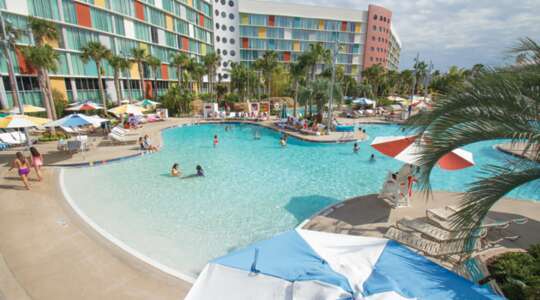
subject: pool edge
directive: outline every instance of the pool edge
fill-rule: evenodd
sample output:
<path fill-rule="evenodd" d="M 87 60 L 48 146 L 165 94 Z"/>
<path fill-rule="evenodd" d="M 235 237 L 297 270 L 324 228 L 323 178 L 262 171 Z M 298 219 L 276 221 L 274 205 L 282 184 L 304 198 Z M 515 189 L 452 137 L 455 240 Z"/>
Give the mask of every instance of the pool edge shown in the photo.
<path fill-rule="evenodd" d="M 73 199 L 67 191 L 64 184 L 64 169 L 63 167 L 59 169 L 58 178 L 58 183 L 65 201 L 75 214 L 93 230 L 100 236 L 124 252 L 128 254 L 133 258 L 168 275 L 187 282 L 194 285 L 196 278 L 195 278 L 163 264 L 145 255 L 131 247 L 105 230 L 96 223 L 87 215 L 83 211 L 73 200 Z"/>

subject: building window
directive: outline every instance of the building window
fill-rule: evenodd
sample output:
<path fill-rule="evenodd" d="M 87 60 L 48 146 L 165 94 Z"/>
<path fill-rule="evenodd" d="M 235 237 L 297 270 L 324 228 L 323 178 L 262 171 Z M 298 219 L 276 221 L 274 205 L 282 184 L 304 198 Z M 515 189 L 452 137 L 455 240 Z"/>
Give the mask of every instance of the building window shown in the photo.
<path fill-rule="evenodd" d="M 221 17 L 226 18 L 227 15 L 226 12 L 221 12 Z"/>
<path fill-rule="evenodd" d="M 227 42 L 227 38 L 223 37 L 222 40 L 222 41 L 225 45 Z"/>
<path fill-rule="evenodd" d="M 234 6 L 234 1 L 229 1 L 229 6 L 232 7 Z"/>
<path fill-rule="evenodd" d="M 214 15 L 219 16 L 219 12 L 216 8 L 215 13 L 216 14 Z"/>
<path fill-rule="evenodd" d="M 231 50 L 230 53 L 230 55 L 234 57 L 236 54 L 235 50 Z"/>
<path fill-rule="evenodd" d="M 378 18 L 379 17 L 375 14 L 373 18 L 375 19 L 373 20 L 377 20 Z"/>
<path fill-rule="evenodd" d="M 218 23 L 216 23 L 216 29 L 219 29 L 220 28 L 220 24 Z"/>
<path fill-rule="evenodd" d="M 234 45 L 235 43 L 235 39 L 233 38 L 232 37 L 229 41 L 230 43 Z"/>
<path fill-rule="evenodd" d="M 229 29 L 230 32 L 234 32 L 235 31 L 235 27 L 234 26 L 230 26 Z"/>
<path fill-rule="evenodd" d="M 221 40 L 220 36 L 216 36 L 216 41 L 219 42 L 220 42 L 220 38 Z"/>
<path fill-rule="evenodd" d="M 226 25 L 222 25 L 221 29 L 224 31 L 228 30 L 227 29 L 227 26 Z"/>
<path fill-rule="evenodd" d="M 225 5 L 226 4 L 226 0 L 222 0 L 220 1 L 222 5 Z"/>
<path fill-rule="evenodd" d="M 226 52 L 228 51 L 224 49 L 222 52 L 224 56 L 226 56 L 228 52 Z"/>
<path fill-rule="evenodd" d="M 232 13 L 229 14 L 229 19 L 233 20 L 234 18 L 234 14 Z"/>
<path fill-rule="evenodd" d="M 373 30 L 376 31 L 377 30 L 377 26 L 373 25 Z"/>

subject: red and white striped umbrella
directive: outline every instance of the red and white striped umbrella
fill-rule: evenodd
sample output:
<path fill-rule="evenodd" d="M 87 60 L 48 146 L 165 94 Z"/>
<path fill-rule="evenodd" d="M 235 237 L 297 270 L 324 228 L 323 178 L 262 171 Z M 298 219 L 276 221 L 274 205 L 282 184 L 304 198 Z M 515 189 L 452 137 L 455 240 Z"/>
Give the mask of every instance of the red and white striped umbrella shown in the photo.
<path fill-rule="evenodd" d="M 91 101 L 88 101 L 72 107 L 71 107 L 64 109 L 67 111 L 85 111 L 100 110 L 104 108 L 95 103 Z"/>
<path fill-rule="evenodd" d="M 390 136 L 388 137 L 376 137 L 371 144 L 371 146 L 380 152 L 386 155 L 409 164 L 416 165 L 420 157 L 419 157 L 422 149 L 418 142 L 418 136 Z M 439 167 L 446 170 L 457 170 L 466 168 L 474 165 L 473 155 L 471 152 L 458 148 L 443 156 L 438 162 Z"/>

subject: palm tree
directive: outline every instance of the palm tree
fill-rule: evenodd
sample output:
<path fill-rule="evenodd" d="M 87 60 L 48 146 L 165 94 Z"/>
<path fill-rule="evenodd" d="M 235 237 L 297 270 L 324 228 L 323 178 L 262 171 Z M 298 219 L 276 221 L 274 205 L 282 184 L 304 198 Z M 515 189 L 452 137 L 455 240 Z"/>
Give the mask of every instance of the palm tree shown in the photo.
<path fill-rule="evenodd" d="M 177 54 L 172 57 L 171 64 L 176 67 L 176 73 L 178 82 L 178 86 L 182 88 L 184 87 L 183 76 L 183 70 L 187 65 L 189 62 L 189 58 L 187 54 L 183 52 L 178 52 Z"/>
<path fill-rule="evenodd" d="M 373 90 L 372 92 L 376 98 L 378 96 L 381 94 L 381 87 L 384 82 L 386 70 L 379 64 L 375 64 L 366 69 L 362 71 L 362 74 L 364 81 L 371 85 L 371 86 Z"/>
<path fill-rule="evenodd" d="M 324 48 L 323 43 L 317 43 L 315 44 L 310 44 L 309 46 L 310 48 L 308 52 L 308 58 L 307 62 L 311 69 L 311 74 L 310 76 L 311 80 L 315 80 L 317 65 L 329 63 L 331 60 L 331 53 L 329 49 Z"/>
<path fill-rule="evenodd" d="M 239 95 L 241 100 L 244 101 L 246 96 L 248 83 L 249 80 L 248 75 L 248 71 L 245 65 L 240 63 L 235 63 L 231 63 L 230 78 L 230 84 L 232 90 L 236 90 Z"/>
<path fill-rule="evenodd" d="M 17 40 L 20 36 L 20 30 L 14 27 L 10 23 L 4 25 L 5 32 L 0 32 L 0 40 L 7 40 L 7 43 L 3 43 L 2 52 L 3 50 L 3 55 L 8 67 L 8 75 L 11 87 L 11 91 L 13 102 L 14 108 L 19 106 L 19 96 L 14 87 L 16 86 L 16 79 L 13 66 L 13 62 L 9 58 L 9 52 L 11 49 L 15 51 L 17 46 L 16 45 Z"/>
<path fill-rule="evenodd" d="M 217 53 L 213 52 L 202 57 L 202 59 L 203 63 L 206 68 L 208 77 L 209 88 L 209 92 L 212 97 L 214 92 L 213 86 L 213 83 L 216 75 L 216 71 L 221 61 L 221 57 Z"/>
<path fill-rule="evenodd" d="M 419 184 L 425 191 L 430 189 L 430 175 L 437 162 L 442 156 L 459 147 L 483 141 L 501 139 L 509 139 L 514 143 L 521 142 L 524 146 L 523 154 L 530 150 L 532 162 L 526 159 L 510 160 L 503 165 L 488 165 L 483 168 L 483 177 L 472 183 L 463 195 L 460 210 L 454 216 L 455 225 L 468 228 L 479 224 L 494 204 L 509 192 L 520 186 L 540 179 L 540 132 L 538 126 L 540 111 L 540 97 L 538 93 L 538 79 L 540 75 L 540 48 L 523 40 L 515 50 L 517 55 L 531 63 L 497 70 L 486 70 L 476 77 L 472 78 L 464 85 L 454 89 L 435 102 L 432 111 L 421 113 L 409 119 L 407 123 L 410 128 L 430 140 L 423 148 L 419 162 L 420 169 Z"/>
<path fill-rule="evenodd" d="M 81 59 L 85 64 L 92 59 L 95 63 L 98 75 L 98 85 L 103 107 L 106 113 L 107 107 L 107 101 L 102 80 L 102 61 L 108 59 L 111 55 L 111 51 L 99 42 L 88 42 L 81 50 Z"/>
<path fill-rule="evenodd" d="M 204 65 L 202 63 L 198 62 L 196 58 L 192 57 L 189 61 L 186 68 L 191 78 L 191 82 L 192 81 L 198 82 L 197 83 L 198 88 L 196 92 L 200 93 L 202 90 L 202 79 L 205 73 L 206 73 L 206 69 Z M 193 86 L 191 86 L 191 90 L 193 91 Z"/>
<path fill-rule="evenodd" d="M 155 101 L 157 98 L 157 87 L 158 89 L 157 82 L 157 76 L 158 70 L 161 66 L 161 60 L 155 56 L 149 55 L 146 58 L 146 62 L 151 69 L 153 74 L 154 79 L 153 98 Z"/>
<path fill-rule="evenodd" d="M 128 60 L 124 58 L 117 55 L 111 55 L 111 56 L 107 58 L 109 65 L 113 68 L 114 72 L 114 80 L 116 96 L 117 100 L 117 104 L 120 105 L 123 98 L 120 82 L 120 75 L 124 70 L 128 70 L 130 67 L 131 62 Z"/>
<path fill-rule="evenodd" d="M 137 64 L 139 76 L 139 81 L 143 99 L 146 96 L 144 82 L 144 68 L 143 63 L 144 63 L 147 56 L 146 51 L 145 49 L 141 48 L 132 48 L 131 51 L 131 55 L 136 64 Z"/>
<path fill-rule="evenodd" d="M 53 22 L 46 20 L 37 18 L 30 16 L 28 18 L 27 25 L 30 30 L 32 34 L 35 45 L 39 47 L 44 45 L 46 41 L 56 41 L 59 39 L 59 35 L 57 26 Z M 47 70 L 45 69 L 43 74 L 48 93 L 48 98 L 43 101 L 50 101 L 49 107 L 52 111 L 51 113 L 54 119 L 58 118 L 57 117 L 52 91 L 49 75 Z"/>
<path fill-rule="evenodd" d="M 51 47 L 48 45 L 43 46 L 27 47 L 22 48 L 22 52 L 27 63 L 35 69 L 37 70 L 37 78 L 44 101 L 43 102 L 45 106 L 48 119 L 55 119 L 51 106 L 53 102 L 50 96 L 52 94 L 46 81 L 47 77 L 46 75 L 48 71 L 56 71 L 58 66 L 58 58 L 59 54 Z"/>
<path fill-rule="evenodd" d="M 296 117 L 297 115 L 297 108 L 298 98 L 299 86 L 300 82 L 304 77 L 306 73 L 307 66 L 305 64 L 303 60 L 299 60 L 296 62 L 291 64 L 290 67 L 290 74 L 293 80 L 294 86 L 294 95 L 293 116 Z"/>
<path fill-rule="evenodd" d="M 273 74 L 278 67 L 278 57 L 276 51 L 266 51 L 262 57 L 258 58 L 255 62 L 255 68 L 261 71 L 265 82 L 264 83 L 266 87 L 266 92 L 267 96 L 272 96 L 271 83 Z"/>

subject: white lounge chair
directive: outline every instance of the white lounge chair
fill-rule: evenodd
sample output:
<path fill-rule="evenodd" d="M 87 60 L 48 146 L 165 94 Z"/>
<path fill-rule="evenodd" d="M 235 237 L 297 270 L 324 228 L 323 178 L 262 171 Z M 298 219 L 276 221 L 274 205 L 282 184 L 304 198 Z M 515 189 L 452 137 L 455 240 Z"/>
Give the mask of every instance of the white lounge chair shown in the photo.
<path fill-rule="evenodd" d="M 451 231 L 456 229 L 455 225 L 453 221 L 452 222 L 452 217 L 455 213 L 459 212 L 459 208 L 452 206 L 446 206 L 442 208 L 428 209 L 426 211 L 426 216 L 432 221 L 436 223 L 443 228 Z M 493 229 L 502 230 L 508 228 L 512 224 L 524 224 L 528 222 L 528 218 L 518 218 L 506 220 L 499 220 L 489 217 L 485 217 L 482 221 L 480 225 L 481 228 Z"/>
<path fill-rule="evenodd" d="M 114 132 L 110 132 L 108 136 L 113 142 L 118 143 L 124 143 L 122 144 L 129 143 L 133 143 L 137 141 L 137 139 L 132 136 L 122 135 L 120 135 Z"/>
<path fill-rule="evenodd" d="M 11 135 L 13 134 L 7 132 L 5 133 L 0 133 L 0 141 L 1 141 L 11 146 L 21 145 L 25 143 L 26 141 L 26 137 L 23 135 L 20 136 L 22 137 L 16 137 L 16 135 Z"/>
<path fill-rule="evenodd" d="M 413 230 L 417 232 L 430 239 L 443 242 L 446 241 L 457 240 L 471 238 L 485 238 L 487 234 L 487 229 L 484 228 L 471 232 L 467 230 L 459 231 L 449 231 L 424 221 L 416 219 L 411 219 L 405 218 L 398 221 L 397 224 L 398 228 L 403 229 Z"/>
<path fill-rule="evenodd" d="M 122 128 L 122 127 L 117 126 L 113 128 L 112 127 L 111 133 L 116 133 L 118 135 L 123 136 L 132 135 L 136 135 L 136 133 L 134 133 L 127 129 Z"/>

